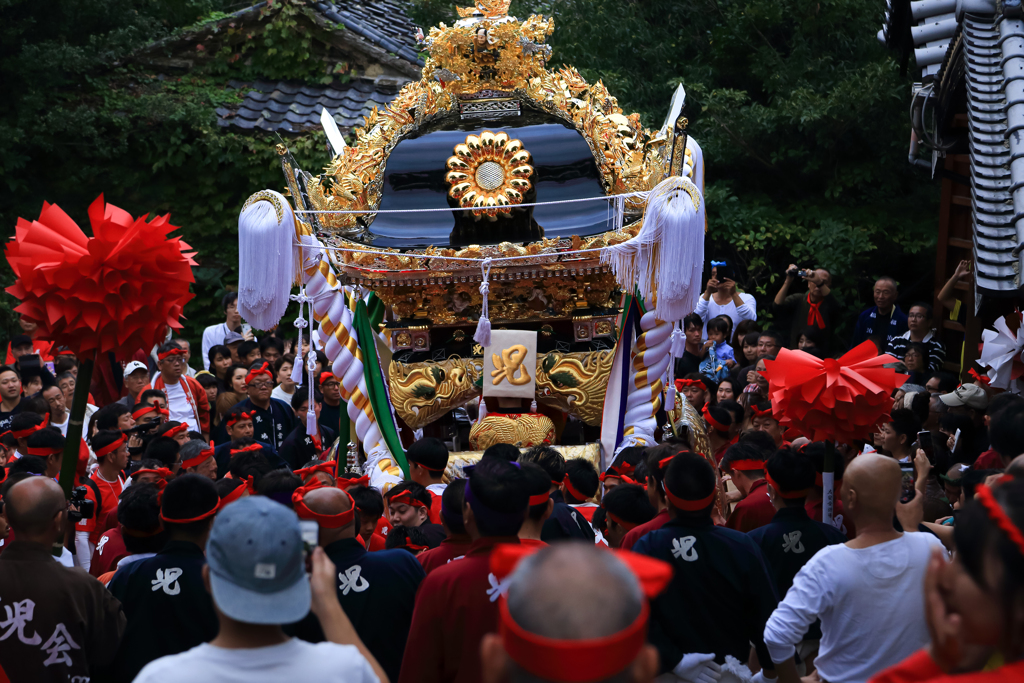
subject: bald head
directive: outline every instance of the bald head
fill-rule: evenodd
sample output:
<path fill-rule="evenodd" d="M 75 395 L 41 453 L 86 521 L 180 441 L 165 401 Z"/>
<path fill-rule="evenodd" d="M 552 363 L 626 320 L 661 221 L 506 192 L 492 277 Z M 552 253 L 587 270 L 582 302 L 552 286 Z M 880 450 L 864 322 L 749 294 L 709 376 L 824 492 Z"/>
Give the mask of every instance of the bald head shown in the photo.
<path fill-rule="evenodd" d="M 306 506 L 314 513 L 328 515 L 336 515 L 349 511 L 352 506 L 352 500 L 346 492 L 340 489 L 332 487 L 321 487 L 306 493 L 303 499 Z M 358 527 L 358 512 L 349 524 L 339 528 L 327 528 L 320 525 L 319 534 L 319 545 L 324 547 L 338 540 L 354 537 Z"/>
<path fill-rule="evenodd" d="M 1024 455 L 1019 455 L 1014 458 L 1004 472 L 1010 475 L 1017 479 L 1024 479 Z"/>
<path fill-rule="evenodd" d="M 66 509 L 65 499 L 61 489 L 50 477 L 36 476 L 20 481 L 9 489 L 5 497 L 5 507 L 8 520 L 18 539 L 38 542 L 51 543 L 55 538 L 40 538 L 54 532 L 62 523 L 55 527 L 55 517 Z"/>
<path fill-rule="evenodd" d="M 844 506 L 859 528 L 862 519 L 866 521 L 891 519 L 901 494 L 902 473 L 896 459 L 872 453 L 859 455 L 847 466 L 843 479 L 842 496 Z"/>
<path fill-rule="evenodd" d="M 542 550 L 523 561 L 512 576 L 507 597 L 510 614 L 519 625 L 528 631 L 551 638 L 566 639 L 586 639 L 603 637 L 617 633 L 633 623 L 641 611 L 643 597 L 638 581 L 629 569 L 610 552 L 597 550 L 591 542 L 564 542 Z"/>

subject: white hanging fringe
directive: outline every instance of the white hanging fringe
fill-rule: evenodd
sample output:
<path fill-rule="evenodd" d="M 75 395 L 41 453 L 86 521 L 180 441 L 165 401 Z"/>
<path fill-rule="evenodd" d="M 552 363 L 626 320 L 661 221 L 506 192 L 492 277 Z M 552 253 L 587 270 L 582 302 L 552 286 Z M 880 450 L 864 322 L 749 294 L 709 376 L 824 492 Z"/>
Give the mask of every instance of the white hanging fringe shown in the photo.
<path fill-rule="evenodd" d="M 295 240 L 294 217 L 290 204 L 282 194 L 269 190 L 263 190 L 251 196 L 244 205 L 238 219 L 239 249 L 239 286 L 238 311 L 244 320 L 258 330 L 269 330 L 279 323 L 289 303 L 289 294 L 295 279 L 297 253 L 292 247 Z"/>
<path fill-rule="evenodd" d="M 488 305 L 489 291 L 489 275 L 491 268 L 492 260 L 486 257 L 481 263 L 481 269 L 483 278 L 478 290 L 482 295 L 482 305 L 481 312 L 477 327 L 474 336 L 474 340 L 484 348 L 490 346 L 491 332 L 491 323 L 489 319 L 489 309 Z"/>
<path fill-rule="evenodd" d="M 297 328 L 298 334 L 295 358 L 290 378 L 297 386 L 301 385 L 304 372 L 302 351 L 303 329 L 309 326 L 304 316 L 304 305 L 310 300 L 306 297 L 305 286 L 302 286 L 298 295 L 291 295 L 290 299 L 298 302 L 299 306 L 299 311 L 297 319 L 292 324 Z M 310 329 L 310 338 L 312 335 L 312 329 Z"/>
<path fill-rule="evenodd" d="M 629 292 L 636 288 L 648 306 L 654 303 L 654 310 L 659 320 L 679 320 L 694 311 L 701 291 L 700 282 L 703 268 L 704 250 L 705 208 L 700 190 L 686 177 L 673 176 L 661 182 L 649 195 L 643 225 L 638 235 L 628 241 L 601 249 L 601 262 L 611 266 L 619 283 Z"/>
<path fill-rule="evenodd" d="M 308 374 L 308 404 L 306 418 L 306 425 L 307 435 L 312 435 L 317 433 L 317 424 L 316 420 L 314 396 L 316 361 L 316 354 L 312 340 L 309 351 L 306 358 L 306 367 Z M 311 340 L 315 337 L 312 333 L 313 317 L 313 308 L 312 304 L 307 307 L 309 316 L 307 325 L 309 326 Z M 347 438 L 343 435 L 339 435 L 343 441 Z"/>
<path fill-rule="evenodd" d="M 670 344 L 670 358 L 668 366 L 668 378 L 666 396 L 667 400 L 665 406 L 666 411 L 674 409 L 676 392 L 675 383 L 675 363 L 677 359 L 682 357 L 685 351 L 685 335 L 681 328 L 683 323 L 675 322 L 673 325 Z"/>

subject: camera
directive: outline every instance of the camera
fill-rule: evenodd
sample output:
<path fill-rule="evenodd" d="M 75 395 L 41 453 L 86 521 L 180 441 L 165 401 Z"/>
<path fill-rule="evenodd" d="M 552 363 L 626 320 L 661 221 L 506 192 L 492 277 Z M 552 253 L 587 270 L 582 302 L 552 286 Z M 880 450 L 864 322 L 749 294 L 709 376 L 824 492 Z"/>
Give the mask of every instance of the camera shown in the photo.
<path fill-rule="evenodd" d="M 92 519 L 95 513 L 95 500 L 86 500 L 87 490 L 86 486 L 81 486 L 72 488 L 72 495 L 69 502 L 71 506 L 68 512 L 69 518 L 76 523 L 84 519 Z"/>
<path fill-rule="evenodd" d="M 792 276 L 799 278 L 805 278 L 811 275 L 813 271 L 802 269 L 798 270 L 792 269 L 788 270 L 786 274 Z"/>

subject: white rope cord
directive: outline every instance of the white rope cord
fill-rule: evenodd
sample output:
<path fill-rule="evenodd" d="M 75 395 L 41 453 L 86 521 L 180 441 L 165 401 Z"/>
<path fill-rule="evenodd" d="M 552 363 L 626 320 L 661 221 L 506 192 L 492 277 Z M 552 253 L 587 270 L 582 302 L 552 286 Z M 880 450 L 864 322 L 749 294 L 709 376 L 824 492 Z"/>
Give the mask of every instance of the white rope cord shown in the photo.
<path fill-rule="evenodd" d="M 457 207 L 410 209 L 375 209 L 349 210 L 296 210 L 295 214 L 330 215 L 355 214 L 359 215 L 372 214 L 393 214 L 468 211 L 477 211 L 520 208 L 589 202 L 594 201 L 623 199 L 632 197 L 645 198 L 649 195 L 649 191 L 641 191 L 621 194 L 552 201 L 517 204 L 511 204 L 506 206 L 484 207 L 473 206 L 469 207 Z"/>

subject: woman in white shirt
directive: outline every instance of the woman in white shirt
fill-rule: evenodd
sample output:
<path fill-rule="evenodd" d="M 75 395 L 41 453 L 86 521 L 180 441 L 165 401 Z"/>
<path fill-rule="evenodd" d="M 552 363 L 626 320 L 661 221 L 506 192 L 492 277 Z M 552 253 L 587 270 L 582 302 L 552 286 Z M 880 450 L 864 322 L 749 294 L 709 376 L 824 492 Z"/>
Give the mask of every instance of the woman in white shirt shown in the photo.
<path fill-rule="evenodd" d="M 706 324 L 711 319 L 721 315 L 725 315 L 732 319 L 734 328 L 742 320 L 757 320 L 755 297 L 746 293 L 741 294 L 737 292 L 736 283 L 730 279 L 725 279 L 720 282 L 717 278 L 717 268 L 712 268 L 712 275 L 707 284 L 707 288 L 698 301 L 695 311 L 701 318 L 704 324 L 703 336 L 707 336 Z"/>
<path fill-rule="evenodd" d="M 277 385 L 272 392 L 271 397 L 283 401 L 289 405 L 296 389 L 296 384 L 292 381 L 291 376 L 295 360 L 294 354 L 283 354 L 274 364 L 274 368 Z"/>

